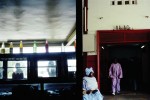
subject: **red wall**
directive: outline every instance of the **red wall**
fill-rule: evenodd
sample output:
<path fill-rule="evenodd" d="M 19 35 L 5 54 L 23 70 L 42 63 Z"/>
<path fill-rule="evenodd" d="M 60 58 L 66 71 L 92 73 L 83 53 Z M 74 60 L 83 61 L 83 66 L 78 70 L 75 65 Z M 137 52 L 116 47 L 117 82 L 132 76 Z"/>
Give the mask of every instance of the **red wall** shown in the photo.
<path fill-rule="evenodd" d="M 96 59 L 97 61 L 96 57 L 98 56 L 94 55 L 88 55 L 87 58 L 87 66 L 90 66 L 94 68 L 95 69 L 97 65 L 97 63 Z"/>
<path fill-rule="evenodd" d="M 93 67 L 93 69 L 95 73 L 95 78 L 97 75 L 97 55 L 89 55 L 84 57 L 84 62 L 85 64 L 83 69 L 85 69 L 87 67 Z"/>

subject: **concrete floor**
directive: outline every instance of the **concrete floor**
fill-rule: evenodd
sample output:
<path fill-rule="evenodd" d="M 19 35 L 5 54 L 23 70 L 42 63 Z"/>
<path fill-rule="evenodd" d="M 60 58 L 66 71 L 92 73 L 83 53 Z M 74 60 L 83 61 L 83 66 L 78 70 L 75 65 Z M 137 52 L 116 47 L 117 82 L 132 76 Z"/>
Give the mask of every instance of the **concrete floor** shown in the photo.
<path fill-rule="evenodd" d="M 137 92 L 139 93 L 132 92 L 129 92 L 125 91 L 127 92 L 122 92 L 122 93 L 114 96 L 110 94 L 103 94 L 104 98 L 103 100 L 150 100 L 150 94 L 144 93 Z"/>

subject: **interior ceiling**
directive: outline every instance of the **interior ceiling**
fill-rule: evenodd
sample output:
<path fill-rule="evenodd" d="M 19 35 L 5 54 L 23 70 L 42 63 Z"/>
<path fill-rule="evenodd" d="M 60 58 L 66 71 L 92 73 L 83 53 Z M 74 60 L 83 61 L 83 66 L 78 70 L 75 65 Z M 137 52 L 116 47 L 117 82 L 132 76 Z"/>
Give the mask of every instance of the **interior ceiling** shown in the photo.
<path fill-rule="evenodd" d="M 55 43 L 66 42 L 70 35 L 75 31 L 76 25 L 76 0 L 0 0 L 0 42 L 4 41 L 6 42 L 10 40 L 37 40 L 46 39 L 51 42 Z"/>

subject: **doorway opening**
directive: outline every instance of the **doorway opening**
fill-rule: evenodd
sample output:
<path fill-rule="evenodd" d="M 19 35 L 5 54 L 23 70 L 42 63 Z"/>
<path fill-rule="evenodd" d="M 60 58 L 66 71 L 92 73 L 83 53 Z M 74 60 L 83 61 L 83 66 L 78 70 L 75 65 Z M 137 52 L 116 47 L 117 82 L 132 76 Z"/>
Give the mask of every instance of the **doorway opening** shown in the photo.
<path fill-rule="evenodd" d="M 146 93 L 147 89 L 145 86 L 147 86 L 150 82 L 150 77 L 149 79 L 150 73 L 150 65 L 149 61 L 150 55 L 149 53 L 150 49 L 149 50 L 150 46 L 148 43 L 138 43 L 134 44 L 110 44 L 101 45 L 101 55 L 100 59 L 101 72 L 100 70 L 101 76 L 101 91 L 106 92 L 112 91 L 111 90 L 111 80 L 108 76 L 109 70 L 109 68 L 114 58 L 117 57 L 122 67 L 123 73 L 123 79 L 121 79 L 121 90 L 124 91 L 145 91 Z"/>
<path fill-rule="evenodd" d="M 123 79 L 121 79 L 121 91 L 129 91 L 142 92 L 146 92 L 150 93 L 150 85 L 149 87 L 150 81 L 150 77 L 149 79 L 150 73 L 150 30 L 132 30 L 124 31 L 126 30 L 110 31 L 105 30 L 103 31 L 97 31 L 97 71 L 98 69 L 97 78 L 100 86 L 100 90 L 104 93 L 108 93 L 111 92 L 111 79 L 108 77 L 110 64 L 112 63 L 113 58 L 117 57 L 119 61 L 119 62 L 122 66 L 123 72 Z"/>

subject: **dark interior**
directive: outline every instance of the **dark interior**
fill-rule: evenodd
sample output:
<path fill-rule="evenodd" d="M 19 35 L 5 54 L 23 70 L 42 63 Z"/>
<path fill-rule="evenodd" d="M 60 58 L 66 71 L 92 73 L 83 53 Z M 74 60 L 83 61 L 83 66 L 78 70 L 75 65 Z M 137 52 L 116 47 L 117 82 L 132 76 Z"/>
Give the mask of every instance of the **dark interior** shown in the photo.
<path fill-rule="evenodd" d="M 67 63 L 68 59 L 76 59 L 75 52 L 67 52 L 65 53 L 49 53 L 41 54 L 43 53 L 33 54 L 1 54 L 0 57 L 0 61 L 3 62 L 3 66 L 2 67 L 0 67 L 4 69 L 3 74 L 0 80 L 0 99 L 11 98 L 16 98 L 20 97 L 27 98 L 33 97 L 34 98 L 40 97 L 43 98 L 56 99 L 65 98 L 65 100 L 70 100 L 70 97 L 72 97 L 76 98 L 76 75 L 71 74 L 69 74 L 74 72 L 68 70 L 68 68 L 69 64 Z M 40 69 L 41 68 L 43 68 L 47 66 L 38 65 L 39 60 L 40 61 L 44 61 L 42 63 L 46 61 L 56 61 L 56 76 L 51 76 L 51 74 L 45 77 L 44 74 L 43 74 L 40 76 L 39 77 Z M 18 62 L 18 64 L 21 60 L 20 65 L 24 62 L 23 61 L 27 61 L 27 65 L 25 65 L 26 67 L 21 67 L 23 71 L 24 76 L 25 76 L 25 72 L 27 72 L 27 77 L 25 77 L 22 79 L 14 79 L 7 73 L 10 73 L 13 68 L 10 63 L 14 63 Z M 46 70 L 42 73 L 45 73 L 48 71 Z M 47 67 L 48 68 L 52 69 L 52 67 Z M 47 65 L 48 66 L 52 66 L 51 65 Z"/>
<path fill-rule="evenodd" d="M 111 92 L 111 80 L 108 76 L 110 64 L 111 64 L 114 57 L 117 57 L 119 61 L 122 66 L 123 72 L 123 78 L 121 81 L 121 91 L 126 91 L 145 92 L 149 92 L 150 86 L 149 87 L 150 81 L 150 77 L 149 79 L 150 73 L 149 74 L 150 68 L 150 61 L 149 63 L 150 56 L 150 52 L 149 54 L 150 48 L 150 44 L 148 43 L 135 43 L 133 44 L 109 44 L 101 45 L 100 63 L 101 79 L 100 78 L 101 84 L 101 91 L 106 93 Z"/>

